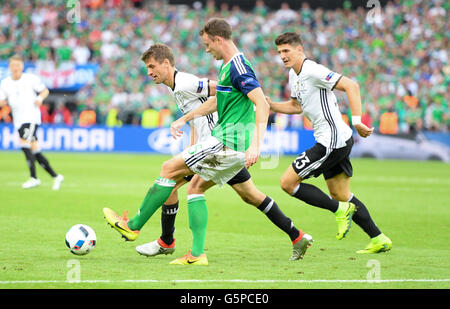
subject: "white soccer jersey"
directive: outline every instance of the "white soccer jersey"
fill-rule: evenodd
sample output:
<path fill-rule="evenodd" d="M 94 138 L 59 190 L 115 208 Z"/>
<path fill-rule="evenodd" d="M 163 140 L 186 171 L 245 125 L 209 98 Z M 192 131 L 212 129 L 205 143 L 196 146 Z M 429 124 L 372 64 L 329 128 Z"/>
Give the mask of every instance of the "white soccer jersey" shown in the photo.
<path fill-rule="evenodd" d="M 305 59 L 298 75 L 291 69 L 289 73 L 289 82 L 291 89 L 291 97 L 297 99 L 301 106 L 304 114 L 312 123 L 315 138 L 317 142 L 328 148 L 335 149 L 346 146 L 346 142 L 352 135 L 352 131 L 348 125 L 344 122 L 338 106 L 336 97 L 332 91 L 340 78 L 341 75 L 330 70 L 324 66 L 317 63 L 309 59 Z"/>
<path fill-rule="evenodd" d="M 40 108 L 35 103 L 37 94 L 43 91 L 46 87 L 41 81 L 38 76 L 23 72 L 19 80 L 13 80 L 11 76 L 7 77 L 0 82 L 0 100 L 8 100 L 8 104 L 10 105 L 12 113 L 14 125 L 16 129 L 19 129 L 22 124 L 26 123 L 37 124 L 41 124 L 41 115 Z"/>
<path fill-rule="evenodd" d="M 178 71 L 175 71 L 174 84 L 174 89 L 168 87 L 175 100 L 176 103 L 183 114 L 186 114 L 202 105 L 209 97 L 209 80 L 206 78 L 200 78 L 192 74 Z M 211 132 L 217 123 L 218 117 L 217 112 L 193 119 L 192 123 L 195 129 L 197 136 L 197 142 L 204 141 L 207 137 L 211 136 Z"/>

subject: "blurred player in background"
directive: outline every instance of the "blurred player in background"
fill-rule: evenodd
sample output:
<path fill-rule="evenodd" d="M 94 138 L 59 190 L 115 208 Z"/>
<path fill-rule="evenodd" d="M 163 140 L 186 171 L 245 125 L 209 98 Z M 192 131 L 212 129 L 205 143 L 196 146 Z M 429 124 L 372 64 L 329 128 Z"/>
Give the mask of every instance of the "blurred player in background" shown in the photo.
<path fill-rule="evenodd" d="M 391 240 L 380 231 L 372 219 L 366 207 L 350 190 L 350 181 L 353 171 L 349 156 L 353 145 L 352 131 L 343 120 L 337 104 L 337 99 L 331 90 L 336 89 L 346 93 L 352 114 L 352 124 L 360 136 L 365 138 L 371 135 L 373 128 L 369 128 L 361 122 L 361 99 L 358 84 L 350 79 L 331 70 L 307 58 L 304 53 L 302 41 L 299 35 L 290 31 L 277 37 L 275 41 L 280 57 L 286 67 L 290 68 L 289 75 L 289 84 L 291 88 L 291 99 L 286 102 L 272 102 L 269 97 L 267 99 L 273 111 L 288 114 L 296 114 L 303 113 L 312 122 L 316 144 L 301 154 L 286 171 L 282 177 L 281 184 L 284 191 L 308 204 L 331 211 L 335 214 L 338 227 L 337 239 L 343 239 L 349 230 L 352 218 L 371 238 L 369 245 L 357 253 L 374 253 L 388 251 L 392 246 Z M 324 176 L 331 198 L 317 187 L 302 181 L 312 176 L 317 177 L 322 174 Z"/>
<path fill-rule="evenodd" d="M 20 56 L 14 55 L 9 60 L 9 67 L 11 75 L 2 80 L 0 84 L 0 107 L 6 104 L 10 106 L 12 113 L 14 126 L 19 134 L 19 144 L 26 158 L 30 173 L 30 179 L 21 186 L 25 189 L 32 188 L 40 185 L 41 181 L 37 178 L 35 166 L 35 160 L 53 177 L 53 190 L 59 190 L 61 183 L 65 178 L 55 172 L 46 158 L 41 152 L 37 139 L 36 132 L 41 122 L 41 116 L 40 107 L 44 99 L 49 95 L 49 91 L 41 81 L 38 76 L 28 73 L 23 73 L 24 63 Z"/>

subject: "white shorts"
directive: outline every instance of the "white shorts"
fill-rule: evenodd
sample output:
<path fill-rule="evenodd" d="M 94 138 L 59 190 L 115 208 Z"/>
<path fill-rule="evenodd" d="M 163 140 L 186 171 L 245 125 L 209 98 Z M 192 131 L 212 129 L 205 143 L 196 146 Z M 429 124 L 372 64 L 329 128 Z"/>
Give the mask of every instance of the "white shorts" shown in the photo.
<path fill-rule="evenodd" d="M 214 136 L 210 136 L 210 137 L 187 148 L 182 152 L 182 156 L 187 166 L 195 173 L 207 181 L 211 180 L 218 185 L 222 185 L 226 183 L 238 173 L 245 165 L 245 154 L 231 149 L 227 147 Z"/>

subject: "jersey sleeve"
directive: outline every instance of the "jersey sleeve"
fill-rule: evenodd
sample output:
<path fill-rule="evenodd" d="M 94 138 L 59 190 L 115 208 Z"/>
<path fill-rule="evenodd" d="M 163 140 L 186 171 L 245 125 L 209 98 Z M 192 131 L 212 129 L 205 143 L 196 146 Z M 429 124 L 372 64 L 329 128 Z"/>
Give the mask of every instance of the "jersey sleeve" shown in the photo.
<path fill-rule="evenodd" d="M 290 97 L 293 98 L 297 99 L 297 95 L 295 91 L 294 84 L 293 86 L 295 73 L 291 70 L 289 72 L 289 81 L 288 81 L 291 92 L 290 90 Z"/>
<path fill-rule="evenodd" d="M 187 91 L 199 97 L 205 97 L 209 96 L 209 79 L 207 78 L 200 78 L 194 75 L 189 74 L 189 75 L 185 74 L 187 75 L 183 75 L 182 90 Z"/>
<path fill-rule="evenodd" d="M 200 97 L 208 97 L 210 96 L 209 85 L 209 79 L 207 78 L 199 78 L 196 80 L 195 87 L 196 85 L 195 93 Z"/>
<path fill-rule="evenodd" d="M 308 70 L 309 74 L 312 79 L 312 83 L 316 86 L 320 88 L 325 88 L 331 90 L 333 90 L 339 80 L 342 76 L 342 75 L 332 71 L 326 67 L 320 64 L 314 63 L 314 65 Z"/>
<path fill-rule="evenodd" d="M 45 85 L 38 76 L 34 75 L 33 74 L 32 81 L 32 86 L 33 90 L 39 93 L 46 89 L 46 87 Z"/>
<path fill-rule="evenodd" d="M 260 84 L 256 77 L 256 76 L 252 68 L 243 61 L 241 57 L 237 57 L 232 60 L 232 66 L 231 64 L 230 75 L 230 79 L 233 87 L 241 91 L 245 95 L 246 95 L 253 90 L 260 87 Z"/>

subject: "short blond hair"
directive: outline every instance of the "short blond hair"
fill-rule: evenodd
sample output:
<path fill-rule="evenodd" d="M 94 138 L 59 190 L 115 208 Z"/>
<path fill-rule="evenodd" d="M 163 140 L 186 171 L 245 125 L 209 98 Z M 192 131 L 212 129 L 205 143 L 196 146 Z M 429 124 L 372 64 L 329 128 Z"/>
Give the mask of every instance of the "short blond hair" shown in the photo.
<path fill-rule="evenodd" d="M 13 61 L 17 61 L 24 62 L 23 58 L 18 54 L 15 54 L 9 58 L 9 62 Z"/>

